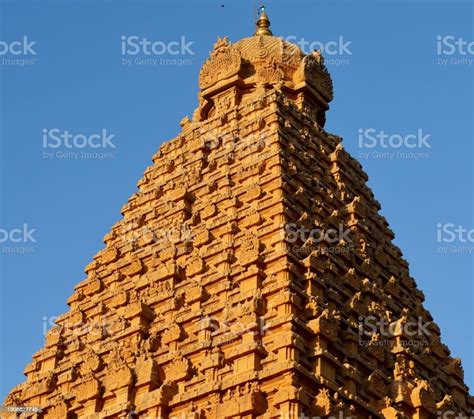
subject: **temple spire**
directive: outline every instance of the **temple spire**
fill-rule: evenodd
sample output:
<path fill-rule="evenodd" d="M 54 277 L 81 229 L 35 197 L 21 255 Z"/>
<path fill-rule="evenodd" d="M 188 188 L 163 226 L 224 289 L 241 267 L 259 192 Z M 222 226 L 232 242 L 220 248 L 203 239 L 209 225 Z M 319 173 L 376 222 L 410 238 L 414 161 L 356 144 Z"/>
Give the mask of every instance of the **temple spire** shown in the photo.
<path fill-rule="evenodd" d="M 261 6 L 260 10 L 260 14 L 259 18 L 256 23 L 257 28 L 255 33 L 254 36 L 258 36 L 263 35 L 268 36 L 272 36 L 273 34 L 269 28 L 270 26 L 270 21 L 265 11 L 265 6 Z"/>

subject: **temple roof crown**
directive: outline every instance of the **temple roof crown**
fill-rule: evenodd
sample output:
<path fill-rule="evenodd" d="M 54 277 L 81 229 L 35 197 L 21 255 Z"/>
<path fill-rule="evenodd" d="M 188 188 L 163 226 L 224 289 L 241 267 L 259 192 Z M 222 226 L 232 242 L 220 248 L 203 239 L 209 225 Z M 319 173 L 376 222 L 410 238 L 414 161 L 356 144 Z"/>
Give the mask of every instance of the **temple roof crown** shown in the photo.
<path fill-rule="evenodd" d="M 270 21 L 265 11 L 265 7 L 263 5 L 260 9 L 260 14 L 259 18 L 256 23 L 257 28 L 255 33 L 254 36 L 266 35 L 267 36 L 272 36 L 273 34 L 269 28 L 270 26 Z"/>
<path fill-rule="evenodd" d="M 239 103 L 257 91 L 276 89 L 293 98 L 303 93 L 308 97 L 312 97 L 312 103 L 323 112 L 329 108 L 329 103 L 333 98 L 333 89 L 331 77 L 324 64 L 324 59 L 318 50 L 306 55 L 296 44 L 287 41 L 280 37 L 273 36 L 269 28 L 271 22 L 263 8 L 256 23 L 257 27 L 255 34 L 250 37 L 244 38 L 234 43 L 230 43 L 227 37 L 218 39 L 209 58 L 202 67 L 199 76 L 200 98 L 200 106 L 198 110 L 198 120 L 206 119 L 219 97 L 225 96 L 227 102 L 229 98 L 224 92 L 237 89 L 240 96 L 236 99 L 232 99 L 234 104 Z"/>

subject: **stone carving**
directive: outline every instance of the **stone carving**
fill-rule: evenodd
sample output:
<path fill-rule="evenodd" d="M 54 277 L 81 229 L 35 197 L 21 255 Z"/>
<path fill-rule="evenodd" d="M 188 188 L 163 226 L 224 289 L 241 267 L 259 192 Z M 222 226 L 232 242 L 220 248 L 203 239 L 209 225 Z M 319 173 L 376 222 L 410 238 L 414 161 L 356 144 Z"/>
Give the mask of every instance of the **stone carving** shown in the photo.
<path fill-rule="evenodd" d="M 326 388 L 321 388 L 314 400 L 314 410 L 317 415 L 322 416 L 326 416 L 330 414 L 333 410 L 333 402 L 330 397 L 329 392 Z"/>
<path fill-rule="evenodd" d="M 332 82 L 320 52 L 306 54 L 295 45 L 269 34 L 269 18 L 262 13 L 258 35 L 231 44 L 227 38 L 219 39 L 199 75 L 199 106 L 191 120 L 183 118 L 181 134 L 161 146 L 138 185 L 138 190 L 122 208 L 123 217 L 105 237 L 106 246 L 85 269 L 88 278 L 78 284 L 69 302 L 71 310 L 57 319 L 58 328 L 48 334 L 44 346 L 25 369 L 26 382 L 14 388 L 5 400 L 6 405 L 43 407 L 45 418 L 119 418 L 134 410 L 140 417 L 275 418 L 283 411 L 289 415 L 404 418 L 435 418 L 438 412 L 450 411 L 469 416 L 474 404 L 463 381 L 463 368 L 439 339 L 440 329 L 432 323 L 425 348 L 408 348 L 392 343 L 404 337 L 402 325 L 416 316 L 432 320 L 423 306 L 423 294 L 418 290 L 399 249 L 392 242 L 393 234 L 382 215 L 360 164 L 345 151 L 340 138 L 324 131 L 325 115 L 333 95 Z M 285 241 L 285 226 L 291 223 L 309 230 L 350 228 L 350 239 L 328 244 L 307 236 Z M 368 334 L 359 333 L 360 322 L 370 316 L 376 320 L 399 321 L 395 336 L 376 330 Z"/>
<path fill-rule="evenodd" d="M 225 79 L 233 75 L 235 75 L 239 72 L 241 65 L 241 58 L 239 52 L 230 46 L 227 36 L 223 39 L 219 38 L 215 45 L 210 57 L 204 64 L 199 75 L 199 85 L 202 90 L 216 83 L 217 81 Z"/>
<path fill-rule="evenodd" d="M 67 404 L 63 401 L 60 402 L 52 406 L 51 408 L 47 409 L 47 417 L 56 418 L 67 418 L 68 416 L 68 409 Z"/>
<path fill-rule="evenodd" d="M 183 334 L 182 328 L 177 324 L 174 324 L 165 331 L 162 336 L 162 340 L 161 340 L 164 345 L 168 344 L 171 342 L 180 340 L 182 338 Z"/>
<path fill-rule="evenodd" d="M 102 369 L 103 365 L 102 359 L 92 350 L 89 350 L 88 353 L 85 358 L 82 365 L 84 372 L 87 373 L 90 371 L 96 373 Z"/>
<path fill-rule="evenodd" d="M 102 391 L 102 387 L 100 382 L 96 379 L 92 373 L 88 373 L 85 377 L 84 376 L 81 382 L 77 387 L 75 391 L 76 397 L 79 402 L 85 402 L 91 399 L 96 399 L 100 397 Z"/>
<path fill-rule="evenodd" d="M 333 87 L 331 78 L 324 64 L 324 59 L 319 51 L 313 51 L 313 53 L 305 57 L 303 64 L 304 66 L 305 75 L 309 83 L 310 83 L 316 87 L 320 93 L 324 96 L 327 101 L 331 101 L 333 98 Z"/>
<path fill-rule="evenodd" d="M 174 360 L 170 363 L 164 366 L 165 375 L 167 380 L 178 381 L 188 379 L 191 371 L 191 366 L 189 360 L 183 357 L 181 357 Z"/>

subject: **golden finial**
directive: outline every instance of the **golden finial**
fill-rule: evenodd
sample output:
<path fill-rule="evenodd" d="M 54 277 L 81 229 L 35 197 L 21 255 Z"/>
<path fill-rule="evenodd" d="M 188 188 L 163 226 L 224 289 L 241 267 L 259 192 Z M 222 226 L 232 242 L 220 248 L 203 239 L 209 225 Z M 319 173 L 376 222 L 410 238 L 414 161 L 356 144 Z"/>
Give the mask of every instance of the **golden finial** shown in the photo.
<path fill-rule="evenodd" d="M 260 10 L 260 14 L 259 18 L 256 23 L 257 27 L 254 36 L 266 35 L 267 36 L 272 36 L 273 34 L 269 28 L 270 26 L 270 21 L 265 11 L 265 6 L 261 6 Z"/>

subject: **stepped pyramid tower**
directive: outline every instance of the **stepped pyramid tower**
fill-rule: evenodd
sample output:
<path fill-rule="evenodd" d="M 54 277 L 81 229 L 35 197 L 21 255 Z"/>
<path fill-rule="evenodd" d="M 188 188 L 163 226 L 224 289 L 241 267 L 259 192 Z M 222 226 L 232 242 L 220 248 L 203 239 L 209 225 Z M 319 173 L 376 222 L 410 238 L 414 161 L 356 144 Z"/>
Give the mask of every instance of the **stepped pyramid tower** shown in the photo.
<path fill-rule="evenodd" d="M 296 46 L 272 35 L 267 13 L 261 12 L 255 35 L 232 44 L 226 38 L 219 39 L 199 75 L 199 105 L 192 118 L 181 121 L 182 133 L 162 145 L 138 185 L 138 190 L 122 208 L 123 217 L 104 238 L 105 246 L 85 269 L 87 278 L 80 282 L 68 302 L 70 309 L 47 334 L 44 346 L 25 369 L 26 382 L 14 388 L 5 401 L 6 406 L 41 406 L 42 412 L 21 415 L 30 418 L 277 418 L 443 418 L 470 417 L 474 404 L 463 381 L 461 362 L 451 357 L 429 312 L 422 307 L 424 297 L 409 274 L 408 265 L 392 241 L 394 237 L 369 187 L 362 166 L 343 149 L 340 138 L 324 131 L 325 114 L 333 97 L 332 80 L 318 51 L 306 55 Z"/>

